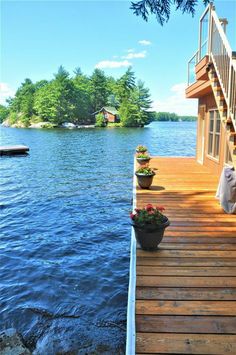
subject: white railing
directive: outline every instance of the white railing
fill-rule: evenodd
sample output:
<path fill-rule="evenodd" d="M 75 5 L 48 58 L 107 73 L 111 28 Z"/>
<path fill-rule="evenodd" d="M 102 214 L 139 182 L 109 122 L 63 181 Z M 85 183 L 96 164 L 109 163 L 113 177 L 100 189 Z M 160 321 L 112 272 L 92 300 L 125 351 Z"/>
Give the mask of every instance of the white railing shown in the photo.
<path fill-rule="evenodd" d="M 188 85 L 190 85 L 196 82 L 196 78 L 195 67 L 198 62 L 199 51 L 197 51 L 190 59 L 188 63 Z"/>
<path fill-rule="evenodd" d="M 236 66 L 233 57 L 233 53 L 219 19 L 218 18 L 213 8 L 211 12 L 210 34 L 211 32 L 210 41 L 210 58 L 214 65 L 221 87 L 223 93 L 228 107 L 228 113 L 232 120 L 236 129 L 236 96 L 235 92 L 236 88 Z"/>
<path fill-rule="evenodd" d="M 231 118 L 236 130 L 236 61 L 221 23 L 216 13 L 212 4 L 210 4 L 206 9 L 200 19 L 199 44 L 198 54 L 196 58 L 197 60 L 196 65 L 205 55 L 209 55 L 209 61 L 213 63 L 214 65 L 223 94 L 228 107 L 228 114 Z M 193 84 L 189 78 L 193 78 L 192 69 L 193 58 L 195 58 L 196 54 L 188 61 L 188 85 Z"/>

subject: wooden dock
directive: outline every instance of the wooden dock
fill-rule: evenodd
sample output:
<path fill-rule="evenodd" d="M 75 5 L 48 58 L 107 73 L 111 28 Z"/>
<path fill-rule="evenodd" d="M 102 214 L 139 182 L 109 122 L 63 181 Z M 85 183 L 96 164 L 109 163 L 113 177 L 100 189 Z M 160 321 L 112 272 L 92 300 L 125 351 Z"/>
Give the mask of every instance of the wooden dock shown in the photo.
<path fill-rule="evenodd" d="M 23 154 L 27 154 L 29 150 L 29 147 L 22 145 L 16 145 L 14 146 L 0 146 L 0 155 L 10 155 Z"/>
<path fill-rule="evenodd" d="M 215 197 L 218 181 L 218 177 L 214 175 L 205 167 L 199 164 L 192 158 L 165 158 L 153 158 L 150 166 L 158 169 L 151 190 L 136 189 L 137 207 L 141 207 L 148 203 L 163 205 L 166 209 L 165 213 L 171 221 L 171 225 L 166 231 L 165 236 L 158 251 L 154 252 L 143 251 L 137 247 L 136 254 L 136 274 L 135 335 L 136 354 L 236 354 L 236 216 L 224 214 Z"/>

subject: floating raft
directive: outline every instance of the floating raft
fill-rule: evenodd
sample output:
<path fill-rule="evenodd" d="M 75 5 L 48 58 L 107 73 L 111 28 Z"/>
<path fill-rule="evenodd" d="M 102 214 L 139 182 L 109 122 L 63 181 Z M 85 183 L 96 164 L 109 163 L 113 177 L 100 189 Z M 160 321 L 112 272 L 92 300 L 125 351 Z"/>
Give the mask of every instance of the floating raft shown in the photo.
<path fill-rule="evenodd" d="M 16 145 L 14 146 L 0 146 L 0 155 L 9 155 L 24 154 L 28 153 L 29 149 L 29 147 L 22 145 Z"/>

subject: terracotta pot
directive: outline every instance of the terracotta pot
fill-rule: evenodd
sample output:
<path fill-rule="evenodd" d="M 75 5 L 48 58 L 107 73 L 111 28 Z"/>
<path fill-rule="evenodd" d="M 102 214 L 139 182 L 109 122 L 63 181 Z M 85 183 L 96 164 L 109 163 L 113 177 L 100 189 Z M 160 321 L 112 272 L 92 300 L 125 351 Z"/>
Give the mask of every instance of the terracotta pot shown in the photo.
<path fill-rule="evenodd" d="M 135 235 L 137 241 L 140 245 L 143 250 L 157 250 L 159 245 L 163 238 L 165 229 L 167 227 L 171 224 L 170 223 L 167 217 L 163 224 L 159 225 L 150 225 L 140 226 L 136 225 L 133 221 L 132 225 L 134 229 Z"/>
<path fill-rule="evenodd" d="M 138 183 L 141 188 L 145 189 L 149 189 L 149 188 L 151 185 L 153 181 L 153 178 L 155 174 L 154 172 L 152 175 L 147 175 L 139 173 L 135 173 L 135 174 L 137 177 Z"/>

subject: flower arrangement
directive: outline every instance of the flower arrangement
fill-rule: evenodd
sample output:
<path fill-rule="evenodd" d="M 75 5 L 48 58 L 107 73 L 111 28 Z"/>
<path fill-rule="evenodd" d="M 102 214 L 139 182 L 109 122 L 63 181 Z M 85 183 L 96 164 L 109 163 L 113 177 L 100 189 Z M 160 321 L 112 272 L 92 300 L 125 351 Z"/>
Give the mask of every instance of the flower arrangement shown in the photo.
<path fill-rule="evenodd" d="M 146 152 L 147 151 L 147 147 L 143 145 L 139 145 L 136 147 L 136 151 L 137 153 L 142 152 Z"/>
<path fill-rule="evenodd" d="M 140 167 L 140 168 L 136 170 L 136 175 L 154 176 L 155 174 L 154 170 L 151 168 L 147 166 L 144 166 Z"/>
<path fill-rule="evenodd" d="M 152 225 L 160 225 L 166 222 L 167 221 L 167 217 L 161 213 L 166 209 L 162 206 L 157 206 L 155 207 L 151 204 L 147 204 L 144 208 L 140 209 L 136 208 L 134 211 L 130 213 L 130 217 L 134 224 L 139 226 Z"/>

